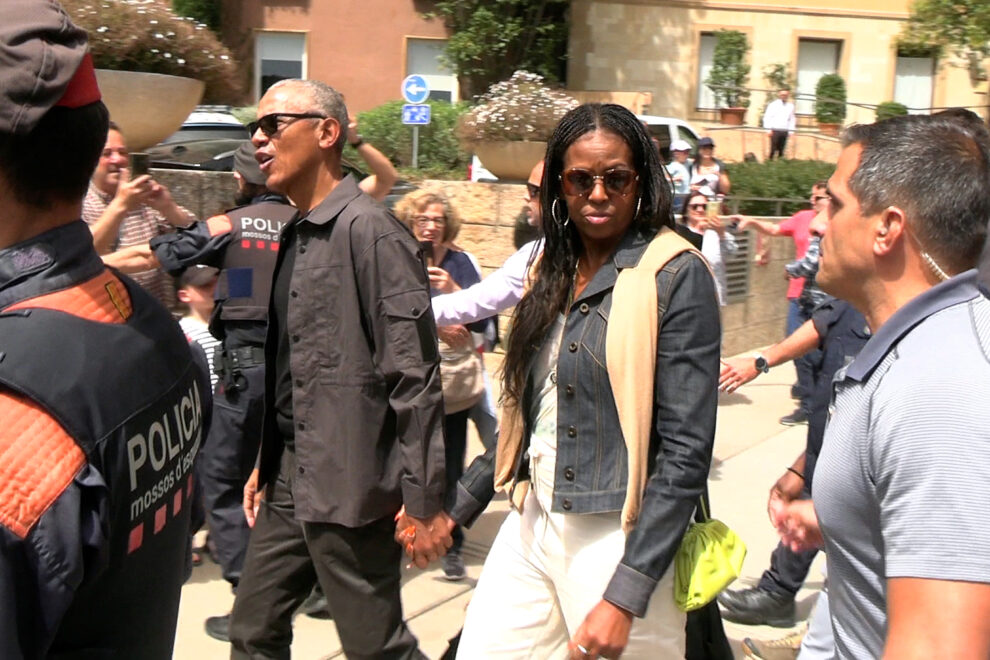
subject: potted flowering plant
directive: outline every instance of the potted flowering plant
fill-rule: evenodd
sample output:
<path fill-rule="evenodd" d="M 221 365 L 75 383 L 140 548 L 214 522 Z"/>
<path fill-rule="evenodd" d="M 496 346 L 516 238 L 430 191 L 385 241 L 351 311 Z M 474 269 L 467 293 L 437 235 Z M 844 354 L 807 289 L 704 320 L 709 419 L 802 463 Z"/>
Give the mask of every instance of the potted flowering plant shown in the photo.
<path fill-rule="evenodd" d="M 540 75 L 518 70 L 507 80 L 492 85 L 475 108 L 462 116 L 457 129 L 458 137 L 472 149 L 486 168 L 501 179 L 525 180 L 533 164 L 544 157 L 547 140 L 563 115 L 578 105 L 577 100 L 563 92 L 549 87 Z"/>
<path fill-rule="evenodd" d="M 140 149 L 154 144 L 175 131 L 202 98 L 209 102 L 232 102 L 239 94 L 235 68 L 229 52 L 204 24 L 176 15 L 165 0 L 62 0 L 63 5 L 76 24 L 89 32 L 89 44 L 103 98 L 115 122 L 120 126 L 132 149 Z"/>

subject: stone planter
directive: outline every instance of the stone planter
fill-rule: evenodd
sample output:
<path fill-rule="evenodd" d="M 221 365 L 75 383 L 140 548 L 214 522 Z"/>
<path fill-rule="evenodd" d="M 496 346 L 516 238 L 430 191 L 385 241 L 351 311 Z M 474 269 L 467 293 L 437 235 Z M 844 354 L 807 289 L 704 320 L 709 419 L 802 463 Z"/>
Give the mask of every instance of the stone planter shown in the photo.
<path fill-rule="evenodd" d="M 475 146 L 475 153 L 486 168 L 501 180 L 508 180 L 525 181 L 535 164 L 544 158 L 546 150 L 547 143 L 538 141 L 505 141 L 480 143 Z"/>
<path fill-rule="evenodd" d="M 199 102 L 204 90 L 204 82 L 194 79 L 162 74 L 98 69 L 96 73 L 103 100 L 109 110 L 111 119 L 119 126 L 131 151 L 138 151 L 157 144 L 177 130 Z"/>
<path fill-rule="evenodd" d="M 840 133 L 842 126 L 840 123 L 820 122 L 818 124 L 819 131 L 824 135 L 833 137 L 837 137 Z"/>
<path fill-rule="evenodd" d="M 732 107 L 728 108 L 719 108 L 720 118 L 720 123 L 725 125 L 738 126 L 743 125 L 746 111 L 746 108 L 738 107 Z"/>

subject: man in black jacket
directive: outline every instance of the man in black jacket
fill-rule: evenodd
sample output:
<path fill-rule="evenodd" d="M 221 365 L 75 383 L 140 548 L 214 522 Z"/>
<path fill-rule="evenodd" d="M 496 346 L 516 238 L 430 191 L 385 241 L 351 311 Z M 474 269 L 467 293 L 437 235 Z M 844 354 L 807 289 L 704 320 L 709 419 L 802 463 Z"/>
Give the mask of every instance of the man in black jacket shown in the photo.
<path fill-rule="evenodd" d="M 402 505 L 416 527 L 415 543 L 431 560 L 443 555 L 451 542 L 441 511 L 444 488 L 443 405 L 436 339 L 425 267 L 415 238 L 388 211 L 361 192 L 354 178 L 342 176 L 340 160 L 348 118 L 341 95 L 319 81 L 285 80 L 271 87 L 258 105 L 258 120 L 249 126 L 268 188 L 289 196 L 300 211 L 283 231 L 274 277 L 265 352 L 265 416 L 258 467 L 245 487 L 244 510 L 253 530 L 231 620 L 232 657 L 287 657 L 291 636 L 290 614 L 308 594 L 315 574 L 328 598 L 345 654 L 350 658 L 421 658 L 416 641 L 403 622 L 399 594 L 401 549 L 392 542 L 395 515 Z"/>
<path fill-rule="evenodd" d="M 274 271 L 281 230 L 297 212 L 284 196 L 269 191 L 254 156 L 255 147 L 247 142 L 235 153 L 235 177 L 238 183 L 238 208 L 152 240 L 150 244 L 163 269 L 175 276 L 191 266 L 203 264 L 221 268 L 216 289 L 216 301 L 209 332 L 223 343 L 213 359 L 214 369 L 220 377 L 215 395 L 216 410 L 199 470 L 214 553 L 225 578 L 236 591 L 246 554 L 250 530 L 242 508 L 243 488 L 253 468 L 260 444 L 264 398 L 264 347 L 272 275 Z M 205 625 L 208 635 L 228 642 L 229 615 L 208 618 Z"/>

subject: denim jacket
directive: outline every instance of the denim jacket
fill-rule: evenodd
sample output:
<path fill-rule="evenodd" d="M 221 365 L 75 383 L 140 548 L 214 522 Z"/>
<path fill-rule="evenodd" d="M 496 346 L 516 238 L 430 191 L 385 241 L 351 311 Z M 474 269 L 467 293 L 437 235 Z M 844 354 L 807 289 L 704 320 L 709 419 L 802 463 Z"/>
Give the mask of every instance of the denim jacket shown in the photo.
<path fill-rule="evenodd" d="M 649 476 L 638 524 L 627 537 L 625 553 L 603 597 L 641 617 L 654 588 L 671 563 L 706 483 L 714 441 L 719 363 L 720 322 L 714 281 L 707 266 L 695 254 L 682 254 L 658 272 L 658 310 L 662 315 L 657 345 L 654 428 L 651 438 Z M 626 495 L 627 457 L 606 369 L 605 340 L 613 289 L 619 270 L 636 265 L 652 236 L 631 231 L 569 309 L 557 364 L 558 383 L 557 454 L 552 511 L 572 513 L 620 512 Z M 472 462 L 448 501 L 448 508 L 458 523 L 472 523 L 493 496 L 494 450 Z M 518 468 L 518 480 L 527 479 L 528 461 L 523 458 Z M 533 388 L 528 382 L 521 409 L 528 410 Z"/>

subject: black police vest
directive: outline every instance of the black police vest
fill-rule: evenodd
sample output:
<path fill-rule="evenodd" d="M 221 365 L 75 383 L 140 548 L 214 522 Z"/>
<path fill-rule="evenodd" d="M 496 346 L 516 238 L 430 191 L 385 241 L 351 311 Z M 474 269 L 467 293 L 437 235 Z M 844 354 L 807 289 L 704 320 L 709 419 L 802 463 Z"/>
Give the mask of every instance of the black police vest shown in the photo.
<path fill-rule="evenodd" d="M 133 313 L 124 324 L 98 323 L 63 312 L 41 308 L 0 312 L 0 383 L 40 404 L 71 435 L 107 486 L 84 486 L 83 502 L 86 509 L 107 510 L 104 551 L 101 557 L 88 557 L 85 577 L 59 627 L 48 657 L 70 656 L 163 659 L 171 658 L 181 586 L 185 578 L 194 464 L 208 422 L 210 400 L 186 340 L 167 311 L 132 281 L 121 278 L 131 297 Z"/>
<path fill-rule="evenodd" d="M 276 201 L 264 201 L 232 210 L 226 214 L 232 225 L 231 240 L 226 249 L 217 286 L 217 298 L 223 302 L 219 317 L 224 320 L 267 320 L 269 301 L 281 230 L 296 215 L 296 208 Z"/>

